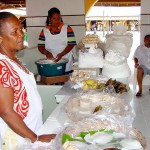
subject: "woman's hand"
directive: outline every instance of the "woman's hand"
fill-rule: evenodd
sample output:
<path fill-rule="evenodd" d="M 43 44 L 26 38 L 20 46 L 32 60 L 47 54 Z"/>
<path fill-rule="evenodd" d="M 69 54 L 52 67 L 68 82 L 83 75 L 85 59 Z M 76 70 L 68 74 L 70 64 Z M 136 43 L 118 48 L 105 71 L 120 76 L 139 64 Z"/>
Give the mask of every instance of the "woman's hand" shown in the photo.
<path fill-rule="evenodd" d="M 56 137 L 56 134 L 47 134 L 43 135 L 39 135 L 35 142 L 38 141 L 45 142 L 49 142 Z"/>
<path fill-rule="evenodd" d="M 56 59 L 55 57 L 54 61 L 57 62 L 62 58 L 62 54 L 60 53 L 58 55 L 57 53 Z"/>
<path fill-rule="evenodd" d="M 138 60 L 139 59 L 135 57 L 134 60 L 134 65 L 136 69 L 139 65 Z"/>
<path fill-rule="evenodd" d="M 52 54 L 52 53 L 47 51 L 45 54 L 48 59 L 53 60 L 55 59 Z"/>

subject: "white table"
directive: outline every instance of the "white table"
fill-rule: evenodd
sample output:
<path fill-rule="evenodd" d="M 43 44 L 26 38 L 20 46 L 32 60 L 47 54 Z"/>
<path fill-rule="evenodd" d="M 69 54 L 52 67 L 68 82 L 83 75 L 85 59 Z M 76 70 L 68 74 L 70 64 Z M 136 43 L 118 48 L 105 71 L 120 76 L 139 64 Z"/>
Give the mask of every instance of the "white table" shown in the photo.
<path fill-rule="evenodd" d="M 39 135 L 42 134 L 47 134 L 56 133 L 56 134 L 60 131 L 59 128 L 61 128 L 65 125 L 66 125 L 70 122 L 68 118 L 66 117 L 67 118 L 62 117 L 60 111 L 62 106 L 67 102 L 71 95 L 68 95 L 64 96 L 64 97 L 62 101 L 61 101 L 52 113 L 47 119 L 40 129 L 39 129 L 38 133 Z M 132 93 L 130 96 L 130 93 L 127 93 L 127 95 L 124 95 L 124 98 L 127 98 L 128 96 L 132 98 Z M 144 130 L 146 130 L 143 125 L 140 129 L 140 132 L 141 130 L 144 134 Z M 141 117 L 141 113 L 140 116 L 137 112 L 135 119 L 136 121 L 136 119 Z M 138 124 L 134 124 L 134 128 L 135 126 L 138 130 L 138 126 L 139 122 L 136 123 Z M 146 139 L 149 145 L 149 138 L 146 138 Z M 143 134 L 145 137 L 147 136 Z M 138 110 L 138 107 L 137 108 Z"/>
<path fill-rule="evenodd" d="M 66 96 L 70 96 L 76 93 L 76 90 L 71 88 L 69 84 L 68 86 L 69 83 L 66 84 L 56 93 L 55 98 L 57 103 L 60 103 Z"/>
<path fill-rule="evenodd" d="M 48 134 L 55 133 L 56 129 L 61 128 L 59 127 L 63 127 L 63 125 L 67 125 L 69 121 L 69 119 L 68 118 L 64 116 L 62 117 L 60 112 L 61 108 L 68 100 L 70 96 L 65 96 L 63 100 L 62 100 L 60 104 L 58 104 L 58 105 L 52 113 L 47 119 L 40 129 L 39 129 L 38 133 L 39 135 L 42 134 Z"/>

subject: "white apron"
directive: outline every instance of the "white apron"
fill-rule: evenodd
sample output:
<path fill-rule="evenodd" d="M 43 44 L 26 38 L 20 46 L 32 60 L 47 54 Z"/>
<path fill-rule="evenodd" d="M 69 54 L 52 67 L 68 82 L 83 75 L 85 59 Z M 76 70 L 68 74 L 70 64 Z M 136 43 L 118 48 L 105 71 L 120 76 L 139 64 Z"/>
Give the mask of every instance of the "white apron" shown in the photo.
<path fill-rule="evenodd" d="M 60 34 L 52 35 L 49 30 L 50 29 L 44 28 L 45 42 L 45 49 L 53 54 L 54 57 L 58 56 L 56 55 L 60 53 L 66 48 L 68 40 L 67 37 L 67 29 L 68 25 L 66 24 L 65 23 L 62 27 Z M 66 71 L 70 71 L 73 64 L 73 53 L 71 50 L 70 52 L 63 56 L 62 58 L 67 58 L 69 62 L 66 65 Z"/>
<path fill-rule="evenodd" d="M 29 110 L 27 115 L 23 120 L 28 127 L 29 128 L 34 132 L 36 133 L 41 126 L 43 122 L 42 121 L 42 103 L 41 98 L 38 92 L 36 83 L 34 77 L 34 76 L 31 72 L 28 74 L 23 71 L 15 62 L 12 62 L 9 58 L 4 55 L 0 54 L 0 59 L 6 59 L 15 69 L 21 79 L 22 80 L 26 90 L 28 99 L 29 101 Z M 2 119 L 0 117 L 0 137 L 1 137 L 3 142 L 6 142 L 3 140 L 6 140 L 7 145 L 8 143 L 7 147 L 3 148 L 4 149 L 8 150 L 12 150 L 16 149 L 14 147 L 19 143 L 23 143 L 25 139 L 21 137 L 12 131 Z"/>

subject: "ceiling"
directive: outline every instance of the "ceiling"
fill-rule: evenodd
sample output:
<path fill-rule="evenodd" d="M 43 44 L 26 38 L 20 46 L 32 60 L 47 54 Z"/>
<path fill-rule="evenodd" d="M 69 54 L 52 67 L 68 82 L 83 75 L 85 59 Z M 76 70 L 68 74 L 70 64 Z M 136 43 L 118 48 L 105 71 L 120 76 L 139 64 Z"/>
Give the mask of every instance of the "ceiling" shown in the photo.
<path fill-rule="evenodd" d="M 116 1 L 112 0 L 98 0 L 95 4 L 95 6 L 120 6 L 118 7 L 125 6 L 139 6 L 141 5 L 141 1 L 139 0 L 114 0 Z M 0 0 L 0 10 L 5 9 L 11 8 L 15 8 L 18 9 L 22 7 L 26 7 L 26 0 Z"/>

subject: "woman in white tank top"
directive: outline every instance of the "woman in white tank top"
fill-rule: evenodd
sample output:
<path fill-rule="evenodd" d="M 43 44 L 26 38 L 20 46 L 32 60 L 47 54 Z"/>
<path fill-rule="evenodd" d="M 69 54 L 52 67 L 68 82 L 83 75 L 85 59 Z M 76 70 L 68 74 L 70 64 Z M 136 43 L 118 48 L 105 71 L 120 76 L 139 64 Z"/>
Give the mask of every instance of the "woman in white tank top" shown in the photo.
<path fill-rule="evenodd" d="M 69 25 L 63 23 L 61 17 L 61 15 L 59 9 L 55 8 L 51 8 L 48 12 L 48 15 L 47 24 L 43 30 L 41 32 L 39 38 L 38 48 L 41 53 L 46 55 L 47 58 L 56 61 L 54 62 L 58 62 L 61 58 L 67 58 L 69 62 L 66 65 L 66 71 L 70 71 L 73 63 L 73 54 L 72 50 L 73 48 L 76 44 L 74 33 L 72 29 Z"/>
<path fill-rule="evenodd" d="M 41 127 L 42 123 L 42 105 L 41 98 L 38 92 L 35 80 L 33 75 L 23 64 L 16 56 L 16 51 L 21 50 L 23 47 L 24 39 L 24 35 L 22 30 L 22 26 L 19 21 L 17 17 L 13 14 L 8 12 L 0 12 L 0 140 L 1 146 L 0 144 L 0 149 L 7 150 L 15 150 L 18 145 L 24 142 L 25 139 L 29 139 L 33 143 L 37 141 L 48 142 L 56 136 L 55 134 L 39 135 L 36 134 L 37 130 Z"/>

